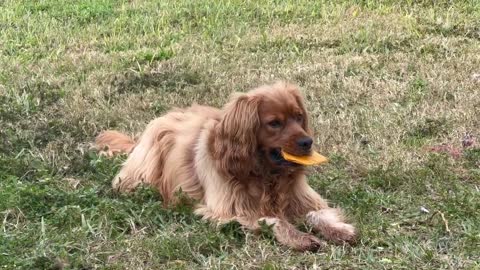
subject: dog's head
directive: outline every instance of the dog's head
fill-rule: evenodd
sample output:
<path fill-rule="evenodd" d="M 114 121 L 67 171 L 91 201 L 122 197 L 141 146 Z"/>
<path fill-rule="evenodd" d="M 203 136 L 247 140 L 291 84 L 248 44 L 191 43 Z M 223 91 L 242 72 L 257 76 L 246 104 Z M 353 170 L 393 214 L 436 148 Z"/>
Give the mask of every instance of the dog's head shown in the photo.
<path fill-rule="evenodd" d="M 301 93 L 296 86 L 283 82 L 279 82 L 272 85 L 267 85 L 243 94 L 237 94 L 224 108 L 224 116 L 217 127 L 214 148 L 215 155 L 221 162 L 223 168 L 233 175 L 238 176 L 245 175 L 256 169 L 260 159 L 262 166 L 269 166 L 264 170 L 287 168 L 295 168 L 302 167 L 284 159 L 281 154 L 282 150 L 293 155 L 300 156 L 310 155 L 312 148 L 312 139 L 308 122 L 308 118 Z"/>

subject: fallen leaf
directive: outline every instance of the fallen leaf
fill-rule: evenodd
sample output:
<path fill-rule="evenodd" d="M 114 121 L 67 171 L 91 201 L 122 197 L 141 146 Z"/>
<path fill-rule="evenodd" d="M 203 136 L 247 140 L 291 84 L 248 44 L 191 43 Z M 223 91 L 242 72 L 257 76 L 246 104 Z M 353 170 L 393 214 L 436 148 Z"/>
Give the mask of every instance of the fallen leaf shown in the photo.
<path fill-rule="evenodd" d="M 428 150 L 432 152 L 442 153 L 446 153 L 453 157 L 454 158 L 459 158 L 463 152 L 462 149 L 455 147 L 451 145 L 445 144 L 441 144 L 443 145 L 438 145 L 430 147 Z"/>

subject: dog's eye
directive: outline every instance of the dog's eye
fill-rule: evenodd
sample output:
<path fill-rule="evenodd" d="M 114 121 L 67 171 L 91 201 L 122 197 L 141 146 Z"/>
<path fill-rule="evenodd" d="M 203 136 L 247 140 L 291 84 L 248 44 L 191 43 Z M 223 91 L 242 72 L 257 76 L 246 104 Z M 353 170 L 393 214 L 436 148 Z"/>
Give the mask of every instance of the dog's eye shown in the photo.
<path fill-rule="evenodd" d="M 282 127 L 282 124 L 280 120 L 273 120 L 269 122 L 268 121 L 268 125 L 273 128 L 278 128 Z"/>

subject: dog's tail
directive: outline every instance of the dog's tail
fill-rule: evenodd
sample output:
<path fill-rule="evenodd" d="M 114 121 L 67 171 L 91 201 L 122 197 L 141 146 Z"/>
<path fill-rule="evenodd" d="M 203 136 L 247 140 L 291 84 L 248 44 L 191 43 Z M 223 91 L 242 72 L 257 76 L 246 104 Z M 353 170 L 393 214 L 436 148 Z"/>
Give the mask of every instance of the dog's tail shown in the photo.
<path fill-rule="evenodd" d="M 135 140 L 127 135 L 121 133 L 117 131 L 112 130 L 108 130 L 99 134 L 96 138 L 95 143 L 95 147 L 100 153 L 108 156 L 112 156 L 118 154 L 124 153 L 128 154 L 132 151 L 135 146 Z"/>

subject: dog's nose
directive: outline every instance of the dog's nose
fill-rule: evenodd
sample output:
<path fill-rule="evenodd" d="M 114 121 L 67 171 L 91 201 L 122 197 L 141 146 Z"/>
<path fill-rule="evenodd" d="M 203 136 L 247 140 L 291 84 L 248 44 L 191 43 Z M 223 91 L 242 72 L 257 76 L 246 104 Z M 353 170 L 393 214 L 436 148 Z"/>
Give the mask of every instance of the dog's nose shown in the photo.
<path fill-rule="evenodd" d="M 310 150 L 311 147 L 313 142 L 312 138 L 308 137 L 302 137 L 298 139 L 297 140 L 297 145 L 301 148 L 305 150 Z"/>

